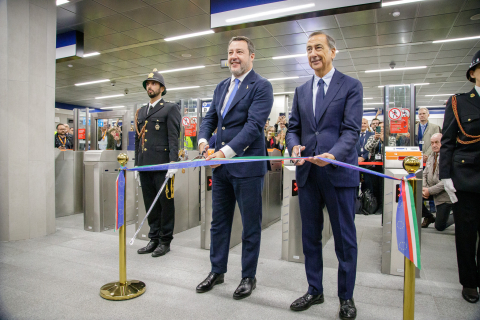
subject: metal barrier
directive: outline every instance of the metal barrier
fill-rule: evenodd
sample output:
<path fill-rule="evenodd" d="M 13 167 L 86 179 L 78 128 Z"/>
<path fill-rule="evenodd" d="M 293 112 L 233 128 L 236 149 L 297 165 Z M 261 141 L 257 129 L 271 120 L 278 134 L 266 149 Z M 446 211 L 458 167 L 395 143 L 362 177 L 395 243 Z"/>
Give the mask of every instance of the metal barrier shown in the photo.
<path fill-rule="evenodd" d="M 296 170 L 296 166 L 284 166 L 283 193 L 283 202 L 281 214 L 282 222 L 282 259 L 287 261 L 305 263 L 305 258 L 303 253 L 302 234 L 302 226 L 298 196 L 298 188 L 296 184 L 296 179 L 295 174 Z M 323 248 L 332 236 L 332 231 L 328 213 L 326 206 L 323 210 L 324 220 L 324 225 L 322 233 L 322 246 Z"/>
<path fill-rule="evenodd" d="M 61 217 L 83 212 L 83 172 L 83 164 L 84 152 L 67 150 L 63 151 L 55 148 L 55 217 Z"/>
<path fill-rule="evenodd" d="M 183 174 L 182 169 L 175 174 L 174 189 L 175 221 L 174 234 L 181 232 L 200 225 L 199 204 L 199 169 L 188 168 Z M 136 196 L 136 220 L 135 224 L 137 230 L 146 213 L 143 197 L 142 188 L 139 184 L 135 182 Z M 148 240 L 149 226 L 145 222 L 136 238 Z"/>
<path fill-rule="evenodd" d="M 84 153 L 84 229 L 87 231 L 99 232 L 114 228 L 115 220 L 116 195 L 115 184 L 119 171 L 120 166 L 117 160 L 117 156 L 124 151 L 102 150 L 91 150 Z M 126 200 L 126 205 L 125 212 L 127 225 L 135 221 L 135 181 L 133 172 L 127 171 Z M 133 160 L 134 156 L 134 151 L 127 151 L 128 157 Z M 127 168 L 133 168 L 133 161 L 127 164 Z"/>

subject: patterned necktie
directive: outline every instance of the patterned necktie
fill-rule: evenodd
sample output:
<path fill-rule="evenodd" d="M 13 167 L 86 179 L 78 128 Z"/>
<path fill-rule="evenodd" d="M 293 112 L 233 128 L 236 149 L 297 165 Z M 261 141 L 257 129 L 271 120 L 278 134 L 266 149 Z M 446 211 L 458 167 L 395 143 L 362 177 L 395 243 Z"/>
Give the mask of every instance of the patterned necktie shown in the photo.
<path fill-rule="evenodd" d="M 324 97 L 325 95 L 324 88 L 324 84 L 325 82 L 321 78 L 318 82 L 318 88 L 316 96 L 315 111 L 315 120 L 317 124 L 320 119 L 321 111 L 321 110 L 323 106 Z"/>
<path fill-rule="evenodd" d="M 435 153 L 435 157 L 433 167 L 433 172 L 434 174 L 436 169 L 438 157 L 438 153 Z"/>
<path fill-rule="evenodd" d="M 224 111 L 222 115 L 222 118 L 224 118 L 229 109 L 231 104 L 238 89 L 240 81 L 239 79 L 235 79 L 235 85 L 233 89 L 231 94 L 230 95 L 226 105 Z"/>

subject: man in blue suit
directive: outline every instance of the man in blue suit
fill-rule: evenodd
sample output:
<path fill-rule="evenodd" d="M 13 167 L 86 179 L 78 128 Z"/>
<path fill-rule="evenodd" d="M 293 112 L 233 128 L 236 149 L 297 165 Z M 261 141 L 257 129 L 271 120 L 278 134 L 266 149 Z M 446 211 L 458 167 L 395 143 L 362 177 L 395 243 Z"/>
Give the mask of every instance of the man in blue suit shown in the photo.
<path fill-rule="evenodd" d="M 232 77 L 224 80 L 216 87 L 210 108 L 202 122 L 199 134 L 199 150 L 201 154 L 208 148 L 207 142 L 213 131 L 217 129 L 216 143 L 214 147 L 216 152 L 207 158 L 207 160 L 215 158 L 231 158 L 235 156 L 266 156 L 263 129 L 272 108 L 274 99 L 272 86 L 269 81 L 254 72 L 253 65 L 255 48 L 251 40 L 241 35 L 230 39 L 228 50 L 228 62 Z M 212 268 L 206 279 L 197 286 L 196 291 L 200 293 L 210 291 L 214 285 L 223 283 L 227 267 L 230 239 L 235 205 L 237 201 L 241 213 L 243 226 L 242 239 L 242 280 L 233 295 L 234 300 L 248 297 L 256 287 L 256 271 L 260 246 L 262 214 L 262 198 L 263 180 L 267 170 L 266 162 L 254 162 L 213 166 L 211 242 L 210 257 Z"/>
<path fill-rule="evenodd" d="M 298 161 L 296 175 L 302 223 L 302 238 L 306 272 L 309 285 L 307 293 L 292 303 L 290 308 L 295 311 L 307 310 L 311 305 L 324 303 L 323 288 L 322 231 L 324 222 L 322 209 L 326 205 L 330 219 L 335 243 L 335 251 L 339 262 L 338 273 L 338 295 L 340 299 L 340 310 L 339 315 L 341 319 L 356 319 L 356 309 L 353 299 L 353 293 L 356 275 L 357 253 L 356 230 L 354 222 L 355 210 L 355 200 L 359 183 L 359 175 L 347 168 L 333 166 L 318 158 L 333 159 L 354 165 L 358 165 L 358 156 L 355 148 L 359 135 L 363 110 L 363 88 L 359 81 L 341 73 L 333 67 L 332 62 L 336 54 L 335 39 L 320 31 L 311 34 L 307 42 L 307 54 L 310 66 L 316 72 L 311 80 L 296 88 L 287 135 L 287 145 L 292 155 L 299 155 L 299 148 L 304 156 L 309 156 L 308 161 Z"/>

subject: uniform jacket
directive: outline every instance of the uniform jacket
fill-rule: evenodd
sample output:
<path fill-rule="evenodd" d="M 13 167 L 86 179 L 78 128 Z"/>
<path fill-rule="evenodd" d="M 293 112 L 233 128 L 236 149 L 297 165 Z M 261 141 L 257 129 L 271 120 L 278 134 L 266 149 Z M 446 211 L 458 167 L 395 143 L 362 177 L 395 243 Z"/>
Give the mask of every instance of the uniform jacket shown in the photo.
<path fill-rule="evenodd" d="M 179 106 L 174 103 L 169 103 L 161 99 L 151 111 L 147 115 L 148 105 L 141 108 L 138 114 L 138 127 L 139 131 L 146 125 L 144 145 L 142 149 L 142 139 L 135 132 L 135 166 L 160 164 L 178 160 L 178 152 L 181 116 Z"/>
<path fill-rule="evenodd" d="M 315 156 L 326 152 L 335 156 L 336 160 L 355 165 L 359 164 L 356 145 L 360 133 L 363 110 L 363 88 L 360 81 L 345 75 L 335 69 L 335 71 L 324 99 L 324 107 L 318 123 L 316 123 L 313 111 L 313 85 L 314 77 L 302 85 L 296 88 L 292 108 L 287 134 L 286 141 L 290 154 L 292 154 L 292 148 L 297 145 L 306 146 L 301 156 Z M 351 169 L 327 165 L 325 168 L 332 184 L 336 187 L 357 187 L 359 183 L 359 174 L 352 174 Z M 303 188 L 312 164 L 306 161 L 302 166 L 296 168 L 297 185 Z"/>
<path fill-rule="evenodd" d="M 437 125 L 428 121 L 428 124 L 424 133 L 423 138 L 424 143 L 422 148 L 422 152 L 423 154 L 428 156 L 432 153 L 431 144 L 431 136 L 436 133 L 441 133 L 441 128 Z M 415 126 L 415 140 L 417 144 L 418 138 L 418 133 L 420 122 L 418 122 Z"/>
<path fill-rule="evenodd" d="M 360 137 L 358 141 L 357 140 L 356 148 L 358 157 L 362 157 L 366 160 L 370 159 L 369 158 L 369 152 L 365 147 L 366 144 L 369 138 L 369 137 L 374 135 L 374 133 L 367 130 L 365 133 L 365 138 L 363 146 L 361 144 Z M 363 148 L 363 153 L 362 150 L 362 146 Z"/>
<path fill-rule="evenodd" d="M 423 187 L 428 188 L 429 193 L 433 196 L 435 205 L 439 205 L 445 203 L 451 203 L 450 199 L 444 188 L 444 184 L 439 178 L 440 155 L 438 156 L 437 161 L 437 165 L 435 171 L 433 171 L 433 167 L 435 159 L 435 153 L 432 153 L 428 158 L 425 167 L 423 171 Z"/>
<path fill-rule="evenodd" d="M 232 148 L 238 157 L 255 156 L 265 156 L 266 152 L 264 132 L 264 127 L 273 105 L 273 89 L 271 83 L 266 79 L 257 74 L 252 69 L 241 83 L 224 118 L 222 118 L 221 112 L 227 91 L 230 84 L 231 78 L 227 78 L 218 84 L 215 90 L 211 106 L 205 117 L 202 121 L 199 136 L 199 140 L 203 138 L 208 141 L 213 131 L 217 128 L 217 136 L 216 140 L 215 151 L 219 150 L 226 145 Z M 259 162 L 241 163 L 226 166 L 229 173 L 236 177 L 247 177 L 264 176 L 267 170 L 266 162 L 260 160 Z"/>
<path fill-rule="evenodd" d="M 470 138 L 464 136 L 460 130 L 453 112 L 452 105 L 452 100 L 451 96 L 447 102 L 444 119 L 441 151 L 440 152 L 442 160 L 440 164 L 440 179 L 444 179 L 451 178 L 457 191 L 463 191 L 480 193 L 480 142 L 469 144 L 461 144 L 456 141 L 457 136 L 464 141 L 470 141 Z M 474 88 L 471 92 L 456 95 L 458 115 L 462 126 L 467 134 L 476 136 L 480 135 L 480 97 Z"/>

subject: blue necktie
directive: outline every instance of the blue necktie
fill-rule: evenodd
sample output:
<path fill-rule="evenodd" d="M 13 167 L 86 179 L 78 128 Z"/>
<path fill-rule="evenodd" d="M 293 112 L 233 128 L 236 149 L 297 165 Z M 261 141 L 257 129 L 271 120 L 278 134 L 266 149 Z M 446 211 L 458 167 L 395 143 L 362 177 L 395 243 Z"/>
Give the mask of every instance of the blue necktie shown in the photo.
<path fill-rule="evenodd" d="M 324 83 L 323 79 L 320 79 L 318 82 L 318 88 L 316 96 L 315 111 L 315 120 L 317 124 L 320 119 L 321 110 L 323 106 L 324 96 L 325 96 L 324 89 Z"/>
<path fill-rule="evenodd" d="M 240 81 L 239 79 L 235 79 L 235 85 L 233 89 L 231 94 L 230 95 L 226 105 L 224 111 L 222 115 L 222 118 L 224 118 L 229 109 L 231 104 L 238 89 Z"/>

